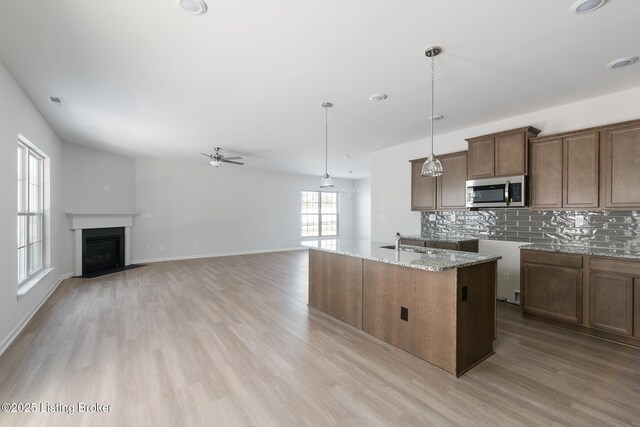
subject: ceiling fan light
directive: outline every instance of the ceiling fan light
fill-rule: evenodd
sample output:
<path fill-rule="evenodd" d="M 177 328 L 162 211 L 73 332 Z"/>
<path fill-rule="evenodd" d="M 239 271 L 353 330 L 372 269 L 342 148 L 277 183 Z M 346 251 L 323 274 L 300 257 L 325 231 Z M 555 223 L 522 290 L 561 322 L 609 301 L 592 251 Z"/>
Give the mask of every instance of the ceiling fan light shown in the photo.
<path fill-rule="evenodd" d="M 321 179 L 320 186 L 322 188 L 331 188 L 334 186 L 333 183 L 332 179 L 329 175 L 328 173 L 325 173 Z"/>
<path fill-rule="evenodd" d="M 438 159 L 434 157 L 432 152 L 427 159 L 423 164 L 421 172 L 421 176 L 430 177 L 435 177 L 440 176 L 444 174 L 442 163 Z"/>
<path fill-rule="evenodd" d="M 210 161 L 210 165 L 213 167 L 220 167 L 222 165 L 222 161 L 220 160 L 214 159 Z"/>

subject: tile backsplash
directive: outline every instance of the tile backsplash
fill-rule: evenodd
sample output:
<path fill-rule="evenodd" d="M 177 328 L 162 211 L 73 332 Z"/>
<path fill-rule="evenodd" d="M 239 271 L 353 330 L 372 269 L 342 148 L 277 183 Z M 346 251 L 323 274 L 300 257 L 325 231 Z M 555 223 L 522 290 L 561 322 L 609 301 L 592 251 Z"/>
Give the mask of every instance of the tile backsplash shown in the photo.
<path fill-rule="evenodd" d="M 640 212 L 636 211 L 538 211 L 510 208 L 501 209 L 470 211 L 444 211 L 422 212 L 421 223 L 421 232 L 423 236 L 436 235 L 458 235 L 475 237 L 479 239 L 573 245 L 633 250 L 640 251 Z M 582 216 L 585 223 L 576 227 L 576 218 Z"/>

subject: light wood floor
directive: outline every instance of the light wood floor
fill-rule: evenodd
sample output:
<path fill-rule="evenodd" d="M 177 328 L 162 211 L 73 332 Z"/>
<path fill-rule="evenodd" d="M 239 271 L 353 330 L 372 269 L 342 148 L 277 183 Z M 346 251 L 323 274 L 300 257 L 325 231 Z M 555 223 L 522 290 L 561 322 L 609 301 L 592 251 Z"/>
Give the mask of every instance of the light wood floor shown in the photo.
<path fill-rule="evenodd" d="M 287 252 L 158 263 L 103 278 L 66 280 L 0 360 L 0 402 L 97 403 L 113 405 L 108 414 L 0 414 L 0 425 L 111 425 L 115 426 L 248 425 L 640 425 L 640 351 L 522 319 L 517 308 L 501 303 L 498 312 L 498 337 L 495 355 L 458 379 L 429 364 L 357 331 L 307 306 L 307 252 Z"/>

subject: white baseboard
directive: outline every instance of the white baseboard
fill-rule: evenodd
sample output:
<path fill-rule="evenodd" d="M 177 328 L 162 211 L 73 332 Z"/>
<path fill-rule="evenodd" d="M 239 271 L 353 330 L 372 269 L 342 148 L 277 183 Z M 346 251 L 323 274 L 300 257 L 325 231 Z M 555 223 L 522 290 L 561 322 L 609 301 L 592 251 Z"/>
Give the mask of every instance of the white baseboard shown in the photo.
<path fill-rule="evenodd" d="M 172 257 L 142 259 L 132 260 L 132 264 L 161 262 L 166 261 L 184 260 L 206 258 L 230 256 L 245 255 L 265 253 L 303 250 L 307 250 L 307 247 L 295 246 L 284 248 L 269 249 L 248 251 L 234 252 L 216 253 L 212 254 L 192 255 Z"/>
<path fill-rule="evenodd" d="M 0 357 L 16 338 L 42 306 L 48 299 L 57 288 L 63 280 L 73 277 L 73 273 L 68 273 L 60 276 L 55 284 L 49 292 L 45 296 L 40 303 L 20 321 L 2 342 L 0 342 Z"/>

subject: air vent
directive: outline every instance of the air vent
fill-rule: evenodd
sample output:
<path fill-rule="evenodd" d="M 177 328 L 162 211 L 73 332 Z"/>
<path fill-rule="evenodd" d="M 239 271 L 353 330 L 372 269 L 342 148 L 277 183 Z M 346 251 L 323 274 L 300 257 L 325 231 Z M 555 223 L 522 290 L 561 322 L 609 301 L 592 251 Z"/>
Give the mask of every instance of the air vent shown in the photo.
<path fill-rule="evenodd" d="M 63 99 L 64 98 L 53 96 L 48 96 L 48 98 L 52 104 L 58 107 L 64 108 L 66 105 Z"/>

